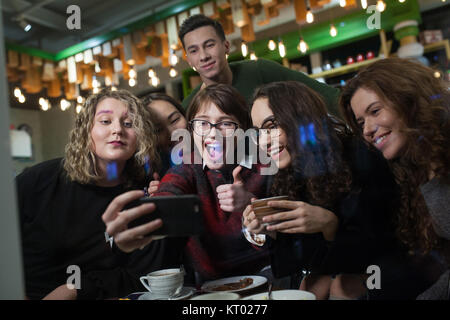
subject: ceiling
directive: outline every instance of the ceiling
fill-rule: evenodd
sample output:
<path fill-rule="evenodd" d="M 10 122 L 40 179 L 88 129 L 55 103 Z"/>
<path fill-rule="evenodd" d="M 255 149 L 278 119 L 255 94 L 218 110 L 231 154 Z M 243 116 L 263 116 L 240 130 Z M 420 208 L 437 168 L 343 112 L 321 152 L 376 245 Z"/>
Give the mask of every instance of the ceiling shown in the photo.
<path fill-rule="evenodd" d="M 192 3 L 192 6 L 207 1 L 195 0 L 188 1 L 178 0 L 134 0 L 130 1 L 116 0 L 2 0 L 2 9 L 4 28 L 3 30 L 6 40 L 23 46 L 37 48 L 50 53 L 55 53 L 93 37 L 101 35 L 128 25 L 158 13 L 166 9 L 181 4 Z M 70 15 L 66 11 L 69 6 L 74 4 L 80 7 L 81 15 L 81 30 L 69 30 L 66 25 L 66 20 Z M 430 9 L 447 4 L 448 0 L 444 3 L 440 0 L 419 0 L 422 11 Z M 21 17 L 32 25 L 31 31 L 25 32 L 17 20 Z M 290 17 L 279 17 L 271 27 L 273 28 L 280 23 L 284 23 L 295 16 L 290 11 Z M 341 8 L 333 8 L 334 11 Z"/>
<path fill-rule="evenodd" d="M 11 41 L 22 46 L 38 48 L 51 53 L 55 53 L 92 37 L 104 34 L 130 24 L 172 6 L 185 2 L 181 0 L 135 0 L 129 1 L 115 0 L 2 0 L 2 7 L 4 30 L 4 34 L 7 41 Z M 74 4 L 79 6 L 81 14 L 81 30 L 71 30 L 67 28 L 66 21 L 71 14 L 66 12 L 68 7 Z M 16 20 L 21 16 L 32 25 L 31 31 L 25 32 Z"/>
<path fill-rule="evenodd" d="M 75 0 L 0 0 L 3 17 L 3 30 L 6 41 L 25 47 L 39 49 L 49 53 L 55 54 L 86 40 L 107 34 L 112 31 L 125 30 L 124 27 L 147 20 L 151 17 L 156 17 L 155 21 L 168 12 L 179 12 L 204 3 L 209 0 Z M 280 16 L 271 19 L 269 24 L 262 26 L 255 26 L 256 39 L 261 39 L 272 37 L 295 30 L 299 28 L 295 21 L 295 12 L 289 7 L 285 7 L 280 10 Z M 347 14 L 354 10 L 362 10 L 358 8 L 352 9 L 338 7 L 339 0 L 333 0 L 323 10 L 315 11 L 315 22 L 329 20 L 331 8 L 334 18 Z M 67 28 L 66 21 L 71 14 L 66 12 L 68 7 L 74 4 L 80 7 L 81 15 L 81 30 L 71 30 Z M 137 67 L 138 79 L 146 79 L 146 70 L 150 67 L 160 68 L 161 60 L 153 57 L 148 57 L 146 64 Z M 448 4 L 450 0 L 418 0 L 422 11 L 431 9 Z M 128 89 L 137 95 L 141 94 L 150 87 L 146 81 L 138 81 L 138 85 Z M 239 50 L 240 42 L 240 33 L 238 30 L 226 37 L 232 42 L 232 49 Z M 25 32 L 18 22 L 22 18 L 33 26 L 30 31 Z M 161 82 L 172 81 L 167 74 L 161 77 Z M 187 62 L 181 61 L 180 70 L 188 67 Z M 369 4 L 374 4 L 377 0 L 368 0 Z M 180 56 L 182 52 L 176 52 Z"/>

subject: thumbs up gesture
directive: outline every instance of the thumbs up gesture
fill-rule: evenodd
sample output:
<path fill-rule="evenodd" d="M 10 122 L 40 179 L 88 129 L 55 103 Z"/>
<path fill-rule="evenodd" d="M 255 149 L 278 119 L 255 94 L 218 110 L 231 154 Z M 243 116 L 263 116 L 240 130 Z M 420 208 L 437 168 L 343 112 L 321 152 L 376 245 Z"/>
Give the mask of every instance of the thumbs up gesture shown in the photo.
<path fill-rule="evenodd" d="M 160 179 L 159 174 L 155 172 L 153 175 L 153 179 L 155 179 L 151 181 L 149 185 L 148 192 L 150 196 L 158 190 L 160 181 L 159 181 Z"/>
<path fill-rule="evenodd" d="M 255 196 L 244 189 L 244 181 L 240 175 L 242 168 L 243 167 L 239 166 L 234 169 L 232 173 L 233 177 L 233 183 L 221 185 L 216 188 L 220 206 L 223 211 L 230 212 L 242 212 L 250 202 L 251 198 Z"/>

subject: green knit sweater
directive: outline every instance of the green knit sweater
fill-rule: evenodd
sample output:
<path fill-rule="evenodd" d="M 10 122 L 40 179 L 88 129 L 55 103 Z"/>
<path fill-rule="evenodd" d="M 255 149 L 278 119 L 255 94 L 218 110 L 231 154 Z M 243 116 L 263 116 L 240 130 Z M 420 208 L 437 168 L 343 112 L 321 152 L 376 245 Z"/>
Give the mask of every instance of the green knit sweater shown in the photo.
<path fill-rule="evenodd" d="M 329 113 L 339 117 L 338 108 L 338 104 L 339 90 L 317 81 L 300 72 L 295 71 L 287 68 L 274 61 L 262 59 L 258 59 L 257 61 L 245 60 L 230 63 L 229 65 L 233 75 L 232 84 L 245 98 L 248 104 L 250 104 L 255 89 L 264 84 L 279 81 L 286 81 L 290 80 L 302 82 L 320 94 L 326 102 Z M 201 85 L 199 85 L 183 100 L 182 105 L 186 109 L 195 95 L 200 89 Z"/>

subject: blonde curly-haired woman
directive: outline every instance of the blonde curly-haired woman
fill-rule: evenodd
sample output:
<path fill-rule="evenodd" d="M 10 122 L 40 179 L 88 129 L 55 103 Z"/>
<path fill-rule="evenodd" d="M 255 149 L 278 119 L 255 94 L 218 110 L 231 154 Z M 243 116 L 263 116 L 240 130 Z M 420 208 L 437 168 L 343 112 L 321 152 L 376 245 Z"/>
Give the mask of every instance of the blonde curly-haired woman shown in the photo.
<path fill-rule="evenodd" d="M 159 254 L 164 242 L 158 242 L 137 253 L 125 255 L 116 250 L 105 231 L 101 216 L 113 198 L 126 191 L 145 188 L 154 169 L 159 165 L 153 124 L 149 112 L 134 95 L 124 90 L 114 91 L 104 90 L 87 98 L 82 111 L 77 117 L 66 148 L 64 158 L 47 161 L 30 168 L 17 177 L 18 196 L 20 212 L 27 298 L 33 299 L 84 299 L 99 299 L 122 296 L 140 289 L 138 277 L 152 269 L 161 268 L 163 261 Z"/>

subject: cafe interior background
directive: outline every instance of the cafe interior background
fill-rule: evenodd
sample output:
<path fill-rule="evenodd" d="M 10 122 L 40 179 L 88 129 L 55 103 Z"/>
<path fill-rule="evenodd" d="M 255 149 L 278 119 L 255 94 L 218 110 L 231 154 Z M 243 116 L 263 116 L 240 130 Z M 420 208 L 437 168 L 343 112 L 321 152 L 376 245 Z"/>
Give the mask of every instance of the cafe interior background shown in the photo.
<path fill-rule="evenodd" d="M 0 176 L 1 186 L 0 203 L 8 202 L 0 219 L 2 252 L 12 256 L 1 267 L 2 283 L 21 282 L 21 277 L 19 249 L 16 230 L 10 226 L 17 223 L 15 213 L 13 178 L 25 168 L 63 155 L 69 131 L 87 96 L 106 87 L 127 89 L 140 98 L 151 92 L 164 92 L 181 101 L 200 81 L 198 74 L 189 67 L 176 33 L 183 20 L 192 14 L 201 13 L 219 20 L 224 27 L 227 38 L 232 43 L 229 61 L 264 58 L 273 60 L 336 87 L 341 87 L 362 67 L 384 57 L 418 55 L 423 62 L 435 70 L 435 76 L 450 80 L 450 4 L 449 0 L 193 0 L 186 1 L 136 0 L 131 1 L 115 0 L 1 0 L 2 13 L 0 35 L 4 37 L 0 63 L 3 77 L 1 87 L 2 104 L 0 116 L 1 122 Z M 12 297 L 7 285 L 0 289 L 0 297 Z M 5 275 L 8 268 L 17 274 L 16 278 Z M 375 5 L 380 14 L 372 10 Z"/>

